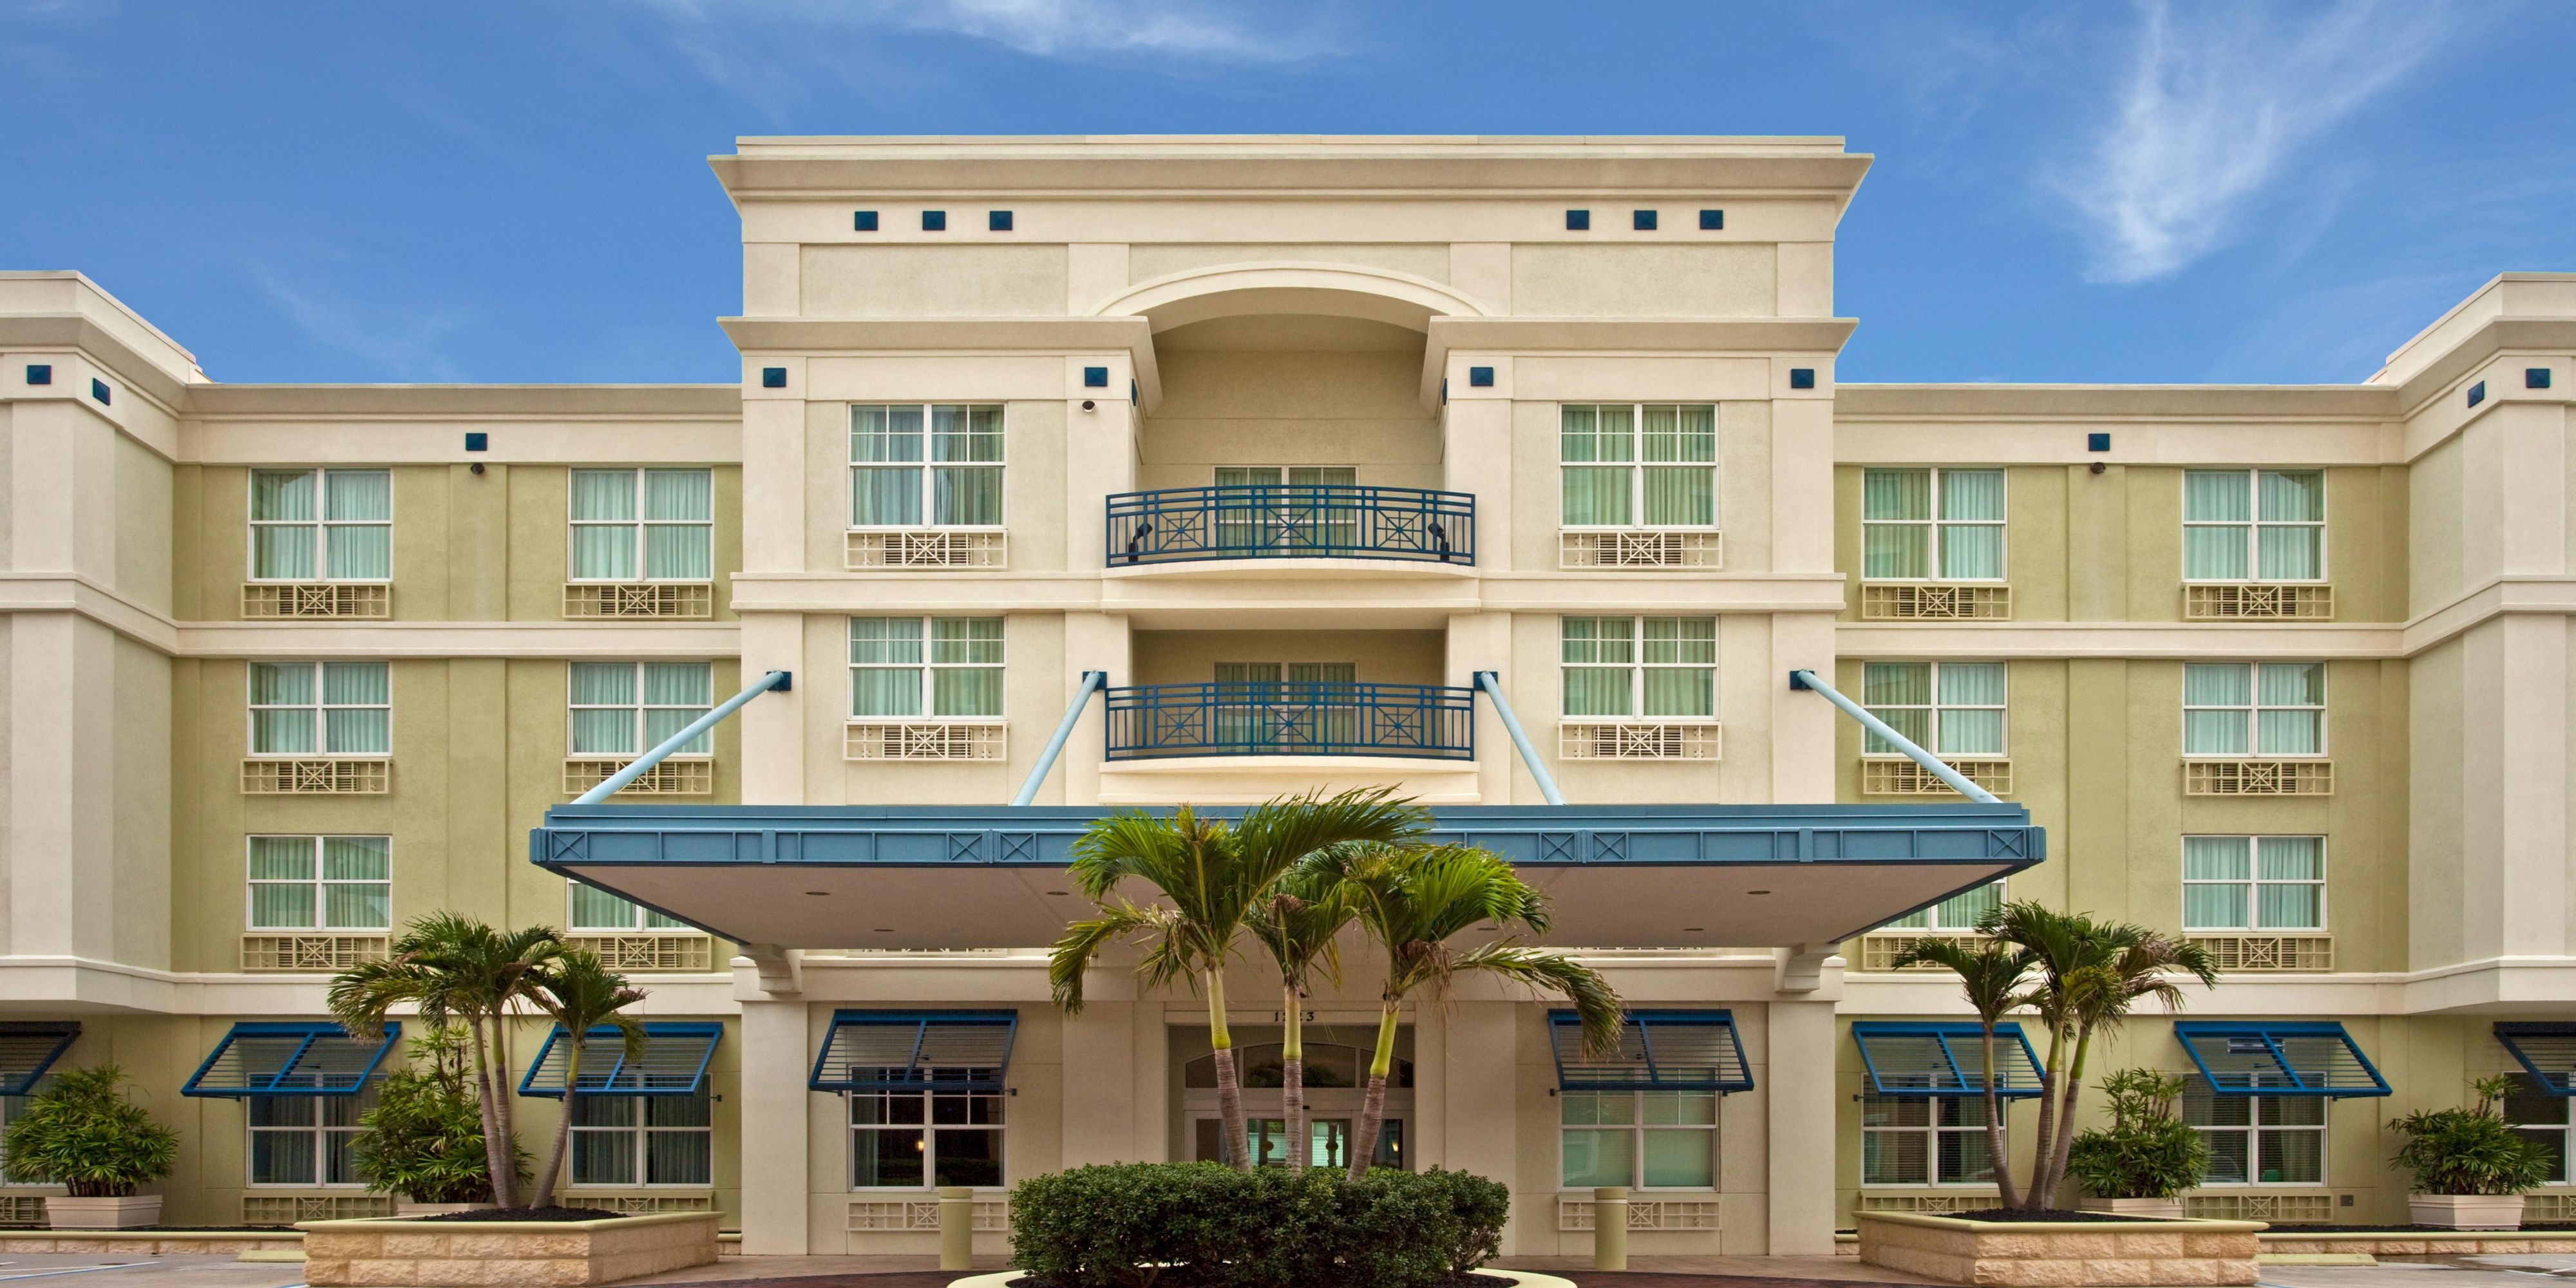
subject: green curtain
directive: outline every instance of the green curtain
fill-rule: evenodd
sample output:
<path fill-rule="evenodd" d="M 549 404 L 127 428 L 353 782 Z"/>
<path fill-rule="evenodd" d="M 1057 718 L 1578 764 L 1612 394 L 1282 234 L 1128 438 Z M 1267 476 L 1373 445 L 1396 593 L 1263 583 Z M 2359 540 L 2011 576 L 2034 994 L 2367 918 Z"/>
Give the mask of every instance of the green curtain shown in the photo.
<path fill-rule="evenodd" d="M 2187 664 L 2184 669 L 2184 752 L 2189 755 L 2241 755 L 2250 753 L 2248 708 L 2253 705 L 2251 668 L 2243 664 Z"/>
<path fill-rule="evenodd" d="M 1629 526 L 1632 520 L 1632 462 L 1637 456 L 1632 407 L 1622 406 L 1567 406 L 1561 409 L 1562 523 L 1566 526 Z M 1615 468 L 1600 467 L 1615 462 Z"/>
<path fill-rule="evenodd" d="M 2239 929 L 2249 927 L 2246 884 L 2253 875 L 2247 837 L 2189 836 L 2184 838 L 2184 925 L 2191 929 Z"/>
<path fill-rule="evenodd" d="M 325 517 L 330 523 L 325 537 L 326 575 L 334 579 L 379 580 L 390 578 L 391 501 L 390 472 L 333 470 L 325 474 Z"/>
<path fill-rule="evenodd" d="M 322 875 L 325 881 L 323 926 L 333 929 L 385 929 L 390 927 L 390 860 L 388 839 L 381 837 L 333 836 L 322 839 Z"/>
<path fill-rule="evenodd" d="M 1974 929 L 1988 913 L 2001 906 L 2006 892 L 2004 882 L 1997 881 L 1951 897 L 1934 906 L 1935 926 L 1944 929 Z"/>
<path fill-rule="evenodd" d="M 712 708 L 712 679 L 710 663 L 647 663 L 642 666 L 643 744 L 639 750 L 651 750 Z M 712 730 L 705 731 L 682 746 L 677 754 L 704 755 L 712 753 Z"/>
<path fill-rule="evenodd" d="M 851 661 L 855 664 L 918 665 L 924 661 L 922 623 L 920 618 L 855 617 L 851 619 Z"/>
<path fill-rule="evenodd" d="M 991 717 L 1003 715 L 1004 671 L 1004 623 L 1000 618 L 934 619 L 931 646 L 932 715 L 948 717 Z"/>
<path fill-rule="evenodd" d="M 2263 523 L 2257 530 L 2257 575 L 2266 580 L 2315 580 L 2322 577 L 2324 485 L 2321 471 L 2263 471 L 2259 476 L 2259 517 Z"/>
<path fill-rule="evenodd" d="M 1646 618 L 1643 623 L 1642 649 L 1644 702 L 1642 714 L 1651 717 L 1714 717 L 1714 688 L 1716 653 L 1715 620 L 1708 618 Z"/>
<path fill-rule="evenodd" d="M 571 884 L 571 928 L 589 930 L 629 930 L 637 927 L 636 905 L 620 897 L 588 885 L 575 882 Z"/>
<path fill-rule="evenodd" d="M 571 472 L 569 509 L 572 520 L 572 578 L 579 580 L 623 580 L 635 576 L 635 473 L 627 470 L 576 470 Z"/>
<path fill-rule="evenodd" d="M 307 663 L 252 663 L 249 668 L 249 702 L 252 707 L 252 750 L 260 754 L 309 754 L 316 749 L 314 698 L 315 667 Z"/>
<path fill-rule="evenodd" d="M 1561 658 L 1563 662 L 1564 715 L 1582 717 L 1626 716 L 1634 714 L 1632 689 L 1636 648 L 1634 620 L 1622 617 L 1561 618 Z"/>
<path fill-rule="evenodd" d="M 250 514 L 252 521 L 252 577 L 264 579 L 297 579 L 315 576 L 316 513 L 313 472 L 255 471 L 252 476 Z"/>
<path fill-rule="evenodd" d="M 1930 708 L 1933 702 L 1932 667 L 1930 663 L 1866 663 L 1863 670 L 1862 701 L 1864 708 L 1911 741 L 1921 746 L 1930 736 Z M 1875 755 L 1897 754 L 1896 746 L 1873 731 L 1864 731 L 1864 753 Z"/>
<path fill-rule="evenodd" d="M 2324 668 L 2322 664 L 2261 664 L 2257 669 L 2257 753 L 2269 755 L 2314 755 L 2323 751 Z"/>
<path fill-rule="evenodd" d="M 931 523 L 943 526 L 1000 526 L 1003 521 L 1003 476 L 998 464 L 1003 458 L 1002 415 L 998 406 L 943 405 L 931 407 L 931 460 L 943 466 L 932 470 Z M 969 462 L 977 468 L 957 468 Z"/>
<path fill-rule="evenodd" d="M 644 576 L 658 580 L 706 580 L 711 578 L 712 494 L 711 472 L 704 470 L 647 470 L 644 481 Z"/>
<path fill-rule="evenodd" d="M 569 694 L 571 707 L 570 754 L 577 756 L 623 756 L 639 754 L 643 748 L 636 745 L 636 669 L 633 663 L 574 663 L 570 665 Z"/>
<path fill-rule="evenodd" d="M 925 660 L 921 618 L 855 618 L 851 619 L 852 715 L 862 717 L 917 717 L 923 714 L 921 666 Z"/>
<path fill-rule="evenodd" d="M 334 754 L 389 754 L 389 666 L 383 662 L 324 663 L 322 680 L 325 726 L 325 751 Z"/>
<path fill-rule="evenodd" d="M 2184 478 L 2184 509 L 2185 577 L 2194 580 L 2232 580 L 2248 577 L 2247 526 L 2252 518 L 2252 493 L 2250 475 L 2240 471 L 2186 471 Z"/>
<path fill-rule="evenodd" d="M 918 526 L 922 520 L 923 412 L 920 406 L 860 406 L 852 408 L 853 526 Z"/>
<path fill-rule="evenodd" d="M 254 836 L 249 839 L 248 858 L 252 929 L 307 929 L 316 926 L 314 876 L 316 864 L 312 837 Z"/>
<path fill-rule="evenodd" d="M 1876 469 L 1864 471 L 1863 575 L 1873 579 L 1931 577 L 1930 541 L 1931 497 L 1930 471 L 1919 469 Z"/>
<path fill-rule="evenodd" d="M 1941 476 L 1940 576 L 1951 579 L 1992 580 L 2003 577 L 2004 533 L 2004 473 L 1999 470 L 1943 470 Z"/>
<path fill-rule="evenodd" d="M 2002 755 L 2005 751 L 2006 668 L 2000 663 L 1966 664 L 1948 663 L 1938 667 L 1939 712 L 1937 755 Z"/>
<path fill-rule="evenodd" d="M 2265 929 L 2315 930 L 2323 927 L 2323 888 L 2324 868 L 2323 837 L 2265 836 L 2256 840 L 2257 912 L 2256 926 Z"/>

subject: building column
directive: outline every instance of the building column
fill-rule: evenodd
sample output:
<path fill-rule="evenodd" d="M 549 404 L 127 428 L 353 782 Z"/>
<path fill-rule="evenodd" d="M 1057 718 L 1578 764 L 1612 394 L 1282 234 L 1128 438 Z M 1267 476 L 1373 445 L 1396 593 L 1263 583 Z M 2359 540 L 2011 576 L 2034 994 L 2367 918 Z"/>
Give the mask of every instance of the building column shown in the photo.
<path fill-rule="evenodd" d="M 1475 672 L 1492 671 L 1502 678 L 1506 694 L 1512 693 L 1511 613 L 1452 614 L 1447 620 L 1445 684 L 1473 688 Z M 1473 731 L 1480 805 L 1513 804 L 1516 786 L 1527 773 L 1518 766 L 1518 754 L 1492 702 L 1479 695 L 1474 701 Z M 1528 799 L 1537 800 L 1534 781 Z"/>
<path fill-rule="evenodd" d="M 1832 1002 L 1773 1002 L 1767 1006 L 1767 1056 L 1763 1076 L 1768 1112 L 1768 1254 L 1832 1256 L 1835 1209 L 1836 1120 L 1833 1106 L 1836 1026 Z"/>
<path fill-rule="evenodd" d="M 1440 1031 L 1438 1071 L 1443 1133 L 1438 1164 L 1511 1184 L 1517 1177 L 1517 1066 L 1514 1043 L 1515 1016 L 1526 1004 L 1512 1001 L 1459 1001 L 1435 1018 L 1428 1007 L 1418 1008 L 1413 1018 L 1418 1057 L 1424 1055 L 1425 1035 L 1436 1027 Z M 1504 1232 L 1502 1252 L 1509 1256 L 1517 1246 L 1517 1227 L 1530 1210 L 1525 1196 L 1513 1206 L 1513 1222 Z M 1429 1060 L 1417 1060 L 1417 1099 L 1426 1080 L 1418 1074 L 1433 1066 Z M 1552 1195 L 1545 1209 L 1553 1212 Z"/>
<path fill-rule="evenodd" d="M 1062 1077 L 1061 1166 L 1067 1169 L 1084 1165 L 1161 1160 L 1137 1153 L 1139 1113 L 1161 1114 L 1161 1105 L 1141 1102 L 1141 1092 L 1129 1095 L 1105 1094 L 1103 1089 L 1138 1087 L 1138 1044 L 1135 1033 L 1139 1005 L 1132 1002 L 1091 1002 L 1079 1014 L 1062 1016 Z"/>
<path fill-rule="evenodd" d="M 1112 686 L 1135 685 L 1129 624 L 1125 613 L 1066 613 L 1064 620 L 1065 695 L 1068 701 L 1086 671 L 1105 671 Z M 1060 784 L 1061 795 L 1052 800 L 1042 783 L 1038 802 L 1071 805 L 1097 804 L 1102 790 L 1101 769 L 1106 753 L 1105 695 L 1088 702 L 1050 777 Z"/>
<path fill-rule="evenodd" d="M 740 1130 L 742 1251 L 747 1255 L 807 1255 L 811 1250 L 809 1236 L 810 1194 L 824 1187 L 815 1176 L 810 1148 L 807 1029 L 807 1008 L 801 997 L 784 1000 L 746 1000 L 741 1002 L 741 1089 Z"/>

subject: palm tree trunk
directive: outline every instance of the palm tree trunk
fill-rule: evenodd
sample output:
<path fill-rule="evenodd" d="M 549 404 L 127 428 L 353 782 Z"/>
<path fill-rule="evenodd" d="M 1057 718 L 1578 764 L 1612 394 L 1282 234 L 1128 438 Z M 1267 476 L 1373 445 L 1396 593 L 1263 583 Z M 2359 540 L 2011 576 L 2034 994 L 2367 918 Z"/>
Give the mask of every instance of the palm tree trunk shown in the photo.
<path fill-rule="evenodd" d="M 2062 1026 L 2052 1025 L 2047 1062 L 2041 1074 L 2040 1114 L 2035 1135 L 2030 1200 L 2031 1207 L 2038 1209 L 2047 1209 L 2051 1196 L 2047 1184 L 2046 1165 L 2053 1152 L 2053 1133 L 2055 1126 L 2055 1088 L 2059 1085 L 2064 1031 Z"/>
<path fill-rule="evenodd" d="M 2002 1111 L 2004 1103 L 1996 1083 L 1995 1026 L 1991 1020 L 1982 1025 L 1981 1045 L 1984 1107 L 1986 1116 L 1986 1131 L 1993 1176 L 1998 1188 L 2001 1208 L 2011 1210 L 2020 1207 L 2003 1141 Z"/>
<path fill-rule="evenodd" d="M 1391 1070 L 1396 1036 L 1399 1001 L 1390 997 L 1384 1003 L 1362 1111 L 1350 1143 L 1349 1177 L 1356 1180 L 1364 1177 L 1369 1168 L 1382 1127 L 1386 1085 Z"/>
<path fill-rule="evenodd" d="M 1295 985 L 1284 985 L 1283 1098 L 1284 1119 L 1287 1136 L 1287 1167 L 1292 1174 L 1305 1172 L 1309 1164 L 1309 1147 L 1303 1091 L 1301 998 Z"/>
<path fill-rule="evenodd" d="M 478 1102 L 494 1206 L 511 1207 L 513 1195 L 506 1179 L 512 1175 L 509 1154 L 502 1129 L 485 1031 L 478 1016 L 466 1018 L 471 1040 Z"/>
<path fill-rule="evenodd" d="M 1222 968 L 1220 964 L 1207 970 L 1208 1001 L 1211 1024 L 1211 1040 L 1218 1085 L 1221 1127 L 1233 1165 L 1237 1170 L 1248 1172 L 1252 1169 L 1246 1120 L 1243 1108 L 1239 1078 L 1226 1013 Z"/>
<path fill-rule="evenodd" d="M 497 1012 L 488 1017 L 494 1054 L 493 1107 L 498 1129 L 497 1150 L 494 1177 L 496 1199 L 501 1206 L 515 1206 L 517 1197 L 515 1124 L 514 1103 L 508 1080 L 506 1014 Z"/>
<path fill-rule="evenodd" d="M 561 1116 L 547 1162 L 540 1176 L 532 1206 L 543 1208 L 553 1205 L 561 1170 L 568 1153 L 582 1053 L 582 1044 L 568 1041 L 565 1045 L 566 1055 L 566 1077 Z"/>
<path fill-rule="evenodd" d="M 2052 1159 L 2048 1160 L 2050 1197 L 2054 1200 L 2068 1168 L 2074 1134 L 2074 1111 L 2081 1088 L 2093 1027 L 2088 1023 L 2079 1032 L 2074 1053 L 2063 1092 L 2063 1102 L 2059 1115 L 2059 1130 Z"/>

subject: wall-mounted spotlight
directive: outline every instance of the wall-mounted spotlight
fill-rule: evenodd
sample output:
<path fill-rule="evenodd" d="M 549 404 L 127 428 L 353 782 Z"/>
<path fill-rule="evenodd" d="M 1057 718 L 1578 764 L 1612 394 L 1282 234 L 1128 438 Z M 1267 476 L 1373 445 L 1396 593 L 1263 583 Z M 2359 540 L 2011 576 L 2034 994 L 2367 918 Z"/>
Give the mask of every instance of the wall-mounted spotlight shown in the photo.
<path fill-rule="evenodd" d="M 1096 403 L 1092 400 L 1086 399 L 1081 404 L 1081 409 L 1086 412 L 1091 412 L 1096 410 Z"/>

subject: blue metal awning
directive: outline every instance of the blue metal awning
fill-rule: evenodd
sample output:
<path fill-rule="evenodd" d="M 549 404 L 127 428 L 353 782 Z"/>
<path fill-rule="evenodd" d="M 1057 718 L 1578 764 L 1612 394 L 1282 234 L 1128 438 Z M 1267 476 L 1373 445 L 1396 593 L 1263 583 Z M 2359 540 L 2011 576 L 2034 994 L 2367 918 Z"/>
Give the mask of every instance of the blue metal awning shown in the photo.
<path fill-rule="evenodd" d="M 2576 1023 L 2554 1022 L 2505 1022 L 2494 1025 L 2494 1036 L 2530 1076 L 2550 1094 L 2565 1097 L 2576 1094 Z"/>
<path fill-rule="evenodd" d="M 387 1023 L 379 1041 L 359 1041 L 332 1022 L 245 1022 L 235 1024 L 183 1086 L 182 1095 L 229 1098 L 278 1095 L 354 1095 L 362 1090 L 400 1037 L 399 1023 Z"/>
<path fill-rule="evenodd" d="M 40 1079 L 62 1055 L 81 1032 L 80 1023 L 73 1021 L 0 1021 L 0 1096 L 23 1096 L 31 1093 Z"/>
<path fill-rule="evenodd" d="M 627 1059 L 622 1035 L 612 1026 L 595 1027 L 588 1032 L 577 1090 L 583 1095 L 696 1095 L 704 1089 L 711 1057 L 723 1032 L 720 1022 L 645 1022 L 646 1043 L 638 1058 Z M 558 1024 L 550 1032 L 524 1075 L 518 1094 L 534 1097 L 562 1098 L 570 1050 L 566 1028 Z"/>
<path fill-rule="evenodd" d="M 1750 1091 L 1754 1084 L 1729 1010 L 1665 1010 L 1631 1011 L 1626 1014 L 1617 1054 L 1591 1057 L 1583 1053 L 1581 1020 L 1570 1010 L 1550 1011 L 1549 1028 L 1561 1091 Z"/>
<path fill-rule="evenodd" d="M 2175 1031 L 2210 1090 L 2219 1096 L 2300 1095 L 2331 1097 L 2389 1096 L 2393 1091 L 2339 1022 L 2196 1022 L 2177 1022 Z"/>
<path fill-rule="evenodd" d="M 1869 1022 L 1855 1022 L 1851 1027 L 1874 1095 L 1901 1097 L 1983 1096 L 1982 1028 L 1973 1022 Z M 2040 1071 L 2035 1053 L 2019 1024 L 2006 1022 L 1996 1025 L 1996 1087 L 2000 1097 L 2030 1097 L 2040 1095 Z"/>
<path fill-rule="evenodd" d="M 1000 1093 L 1003 1089 L 1016 1029 L 1017 1011 L 890 1011 L 836 1010 L 809 1080 L 811 1089 L 825 1091 L 932 1091 Z"/>

